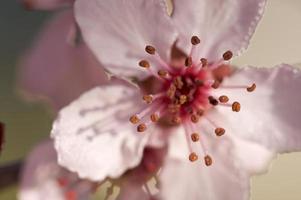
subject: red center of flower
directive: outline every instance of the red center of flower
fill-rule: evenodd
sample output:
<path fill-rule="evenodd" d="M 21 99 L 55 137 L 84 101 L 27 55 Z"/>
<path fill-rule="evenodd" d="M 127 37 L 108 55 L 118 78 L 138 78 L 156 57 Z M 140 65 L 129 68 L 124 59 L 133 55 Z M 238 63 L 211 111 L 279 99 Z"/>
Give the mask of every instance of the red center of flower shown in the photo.
<path fill-rule="evenodd" d="M 148 126 L 152 123 L 158 122 L 161 119 L 167 120 L 174 125 L 181 124 L 185 126 L 187 142 L 191 152 L 189 156 L 189 161 L 196 161 L 199 157 L 192 149 L 191 142 L 200 142 L 204 152 L 204 161 L 207 166 L 212 165 L 212 159 L 207 153 L 206 148 L 201 140 L 195 124 L 199 122 L 200 118 L 204 118 L 210 122 L 214 128 L 215 136 L 221 136 L 225 134 L 225 129 L 216 125 L 216 123 L 206 117 L 205 113 L 214 107 L 220 105 L 226 107 L 231 107 L 234 112 L 239 112 L 241 106 L 239 102 L 235 101 L 230 103 L 229 98 L 225 95 L 217 97 L 211 95 L 211 90 L 222 87 L 233 88 L 243 88 L 250 92 L 255 91 L 256 85 L 246 86 L 221 86 L 221 80 L 216 79 L 214 75 L 214 70 L 223 65 L 229 65 L 229 61 L 233 55 L 231 51 L 227 51 L 223 54 L 221 59 L 213 63 L 208 63 L 207 59 L 201 58 L 197 63 L 193 62 L 192 55 L 194 55 L 196 47 L 200 42 L 199 37 L 193 36 L 191 39 L 192 46 L 190 55 L 186 58 L 184 62 L 180 67 L 176 67 L 164 62 L 158 54 L 153 46 L 147 45 L 145 50 L 148 54 L 152 55 L 159 64 L 160 68 L 155 68 L 155 66 L 151 66 L 147 60 L 141 60 L 138 65 L 144 68 L 161 83 L 157 93 L 144 95 L 143 99 L 148 106 L 140 112 L 130 117 L 130 123 L 137 124 L 137 131 L 142 132 L 146 131 Z"/>

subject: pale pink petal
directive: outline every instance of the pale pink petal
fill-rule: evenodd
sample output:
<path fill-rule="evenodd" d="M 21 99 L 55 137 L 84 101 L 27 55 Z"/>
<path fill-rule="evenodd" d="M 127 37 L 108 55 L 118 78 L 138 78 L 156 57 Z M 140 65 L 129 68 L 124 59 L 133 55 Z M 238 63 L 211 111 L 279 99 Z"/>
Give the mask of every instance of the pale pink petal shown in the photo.
<path fill-rule="evenodd" d="M 232 154 L 233 142 L 228 138 L 214 138 L 203 131 L 201 137 L 207 151 L 213 159 L 213 164 L 209 167 L 205 166 L 203 158 L 204 156 L 203 152 L 199 143 L 193 145 L 193 150 L 199 155 L 199 160 L 191 163 L 188 159 L 187 143 L 185 145 L 185 139 L 184 132 L 178 132 L 177 139 L 173 138 L 170 147 L 169 153 L 162 170 L 160 174 L 161 196 L 163 200 L 187 200 L 185 199 L 194 200 L 206 199 L 215 200 L 227 199 L 236 200 L 247 200 L 249 197 L 249 175 L 237 167 L 235 159 L 235 155 Z M 179 157 L 181 151 L 185 158 L 186 159 Z M 178 153 L 174 154 L 176 149 L 178 149 Z"/>
<path fill-rule="evenodd" d="M 75 4 L 75 12 L 77 21 L 82 31 L 85 40 L 96 56 L 104 65 L 108 71 L 120 76 L 135 76 L 140 78 L 146 75 L 145 70 L 141 69 L 138 65 L 139 60 L 146 58 L 147 55 L 144 49 L 146 45 L 153 45 L 163 59 L 168 61 L 168 58 L 172 44 L 174 43 L 176 36 L 175 30 L 166 11 L 166 6 L 163 0 L 134 0 L 128 1 L 112 0 L 108 1 L 98 0 L 78 0 Z"/>
<path fill-rule="evenodd" d="M 49 10 L 57 9 L 61 7 L 65 7 L 70 6 L 73 4 L 74 0 L 21 0 L 21 2 L 24 6 L 25 8 L 30 10 L 34 9 Z"/>
<path fill-rule="evenodd" d="M 241 103 L 241 111 L 237 113 L 232 112 L 231 108 L 217 106 L 216 112 L 210 113 L 212 119 L 214 119 L 218 125 L 225 128 L 228 134 L 262 145 L 269 150 L 282 153 L 301 150 L 301 124 L 300 118 L 301 108 L 300 104 L 301 100 L 301 96 L 299 92 L 301 84 L 301 70 L 288 65 L 283 64 L 274 68 L 259 68 L 249 67 L 237 70 L 232 76 L 224 80 L 223 86 L 227 86 L 250 85 L 254 82 L 258 86 L 254 92 L 249 93 L 244 89 L 220 89 L 216 90 L 215 95 L 225 94 L 229 97 L 231 101 L 237 101 Z"/>
<path fill-rule="evenodd" d="M 78 99 L 73 102 L 68 106 L 61 110 L 58 117 L 53 125 L 52 136 L 55 140 L 55 146 L 58 153 L 58 160 L 61 165 L 73 171 L 78 173 L 81 178 L 87 178 L 91 180 L 100 181 L 107 177 L 116 178 L 130 168 L 137 166 L 141 160 L 144 148 L 151 134 L 141 134 L 137 133 L 136 127 L 129 122 L 130 113 L 137 113 L 141 107 L 140 99 L 136 97 L 140 95 L 138 89 L 119 83 L 120 84 L 109 85 L 95 88 L 85 93 Z"/>
<path fill-rule="evenodd" d="M 24 56 L 20 64 L 19 68 L 18 85 L 23 93 L 30 99 L 40 98 L 49 100 L 57 110 L 79 96 L 83 92 L 97 85 L 104 83 L 107 79 L 103 69 L 98 62 L 83 43 L 78 44 L 78 46 L 71 45 L 67 42 L 67 38 L 72 30 L 74 29 L 75 23 L 72 11 L 66 11 L 56 16 L 47 23 L 34 45 Z"/>
<path fill-rule="evenodd" d="M 234 54 L 238 54 L 243 50 L 247 48 L 250 39 L 254 32 L 256 27 L 262 16 L 266 2 L 266 0 L 189 0 L 185 1 L 181 0 L 174 0 L 174 11 L 172 15 L 173 21 L 181 33 L 180 39 L 178 44 L 188 52 L 190 44 L 190 39 L 192 35 L 196 35 L 200 37 L 201 43 L 197 53 L 198 57 L 205 57 L 209 59 L 209 61 L 215 61 L 221 58 L 223 53 L 228 50 L 232 50 Z"/>

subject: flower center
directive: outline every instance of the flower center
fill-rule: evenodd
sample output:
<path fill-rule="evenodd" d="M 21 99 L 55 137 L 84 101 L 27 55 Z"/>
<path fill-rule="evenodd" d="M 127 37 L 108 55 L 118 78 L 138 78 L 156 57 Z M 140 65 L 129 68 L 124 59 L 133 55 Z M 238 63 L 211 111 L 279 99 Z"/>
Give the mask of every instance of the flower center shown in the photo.
<path fill-rule="evenodd" d="M 189 160 L 193 162 L 198 159 L 198 155 L 193 150 L 191 143 L 200 142 L 204 155 L 204 161 L 207 166 L 212 165 L 212 158 L 208 155 L 207 150 L 203 142 L 200 138 L 196 125 L 202 118 L 208 121 L 214 129 L 214 133 L 219 137 L 225 134 L 225 129 L 217 125 L 213 120 L 208 118 L 206 114 L 209 110 L 219 105 L 225 107 L 230 107 L 233 112 L 239 112 L 241 107 L 240 103 L 236 101 L 230 102 L 228 96 L 224 95 L 218 97 L 211 95 L 212 90 L 224 87 L 235 89 L 243 88 L 250 92 L 255 90 L 256 86 L 254 83 L 250 86 L 221 86 L 222 79 L 215 76 L 214 71 L 221 66 L 229 66 L 229 62 L 234 54 L 230 51 L 226 51 L 219 60 L 210 64 L 206 58 L 201 58 L 196 62 L 191 58 L 195 51 L 201 40 L 196 36 L 191 37 L 191 53 L 179 67 L 174 66 L 163 61 L 153 46 L 146 46 L 145 51 L 153 57 L 159 65 L 157 67 L 153 66 L 146 60 L 141 60 L 138 66 L 145 68 L 151 75 L 157 79 L 160 85 L 156 94 L 144 94 L 143 99 L 147 105 L 141 112 L 135 114 L 130 117 L 130 122 L 137 125 L 137 131 L 142 132 L 146 131 L 148 126 L 159 121 L 166 121 L 174 125 L 183 125 L 186 131 L 186 137 L 188 146 L 190 151 Z"/>

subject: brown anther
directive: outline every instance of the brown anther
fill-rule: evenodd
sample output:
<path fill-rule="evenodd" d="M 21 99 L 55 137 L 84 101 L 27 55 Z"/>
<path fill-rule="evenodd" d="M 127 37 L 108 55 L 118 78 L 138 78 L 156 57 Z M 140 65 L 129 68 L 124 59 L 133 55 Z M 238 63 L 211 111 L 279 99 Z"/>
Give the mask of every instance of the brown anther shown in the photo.
<path fill-rule="evenodd" d="M 154 55 L 156 50 L 153 46 L 149 45 L 148 44 L 145 48 L 145 51 L 150 54 L 153 55 Z"/>
<path fill-rule="evenodd" d="M 132 124 L 137 124 L 140 120 L 138 116 L 136 115 L 134 115 L 129 118 L 131 119 L 129 119 Z"/>
<path fill-rule="evenodd" d="M 139 66 L 145 68 L 150 68 L 150 65 L 148 61 L 146 60 L 142 60 L 139 62 Z"/>
<path fill-rule="evenodd" d="M 173 114 L 177 113 L 180 109 L 181 105 L 175 104 L 170 104 L 169 103 L 168 108 L 169 113 Z"/>
<path fill-rule="evenodd" d="M 165 78 L 168 74 L 169 73 L 165 70 L 160 70 L 159 69 L 158 74 L 160 77 Z"/>
<path fill-rule="evenodd" d="M 180 124 L 181 122 L 181 118 L 178 116 L 174 116 L 171 118 L 171 122 L 174 124 Z"/>
<path fill-rule="evenodd" d="M 146 131 L 147 127 L 146 124 L 142 123 L 143 124 L 139 124 L 137 127 L 137 131 L 139 132 L 143 132 Z"/>
<path fill-rule="evenodd" d="M 247 89 L 248 92 L 253 92 L 256 88 L 256 84 L 254 83 L 249 87 Z"/>
<path fill-rule="evenodd" d="M 232 107 L 232 111 L 237 112 L 239 112 L 241 108 L 241 106 L 239 102 L 233 102 Z"/>
<path fill-rule="evenodd" d="M 148 104 L 152 103 L 153 99 L 152 95 L 144 95 L 143 98 L 144 101 Z"/>
<path fill-rule="evenodd" d="M 198 123 L 199 119 L 199 116 L 195 114 L 192 114 L 191 117 L 191 121 L 194 123 Z"/>
<path fill-rule="evenodd" d="M 173 99 L 175 95 L 176 90 L 176 86 L 173 84 L 172 83 L 167 91 L 167 96 L 171 99 Z"/>
<path fill-rule="evenodd" d="M 214 80 L 214 83 L 210 86 L 215 89 L 216 89 L 220 86 L 220 82 L 218 80 Z"/>
<path fill-rule="evenodd" d="M 233 53 L 230 51 L 226 51 L 223 55 L 223 59 L 226 61 L 230 60 L 233 56 Z"/>
<path fill-rule="evenodd" d="M 156 122 L 159 120 L 159 115 L 155 113 L 151 114 L 150 117 L 151 121 L 155 123 Z"/>
<path fill-rule="evenodd" d="M 202 68 L 203 67 L 207 66 L 208 62 L 209 61 L 205 58 L 201 58 L 200 60 L 202 64 Z"/>
<path fill-rule="evenodd" d="M 221 127 L 215 129 L 215 133 L 217 136 L 221 136 L 225 134 L 225 129 L 223 128 L 219 128 Z"/>
<path fill-rule="evenodd" d="M 173 82 L 176 87 L 176 88 L 181 89 L 182 89 L 182 88 L 184 84 L 182 80 L 181 76 L 177 76 L 174 80 Z"/>
<path fill-rule="evenodd" d="M 207 154 L 204 158 L 205 164 L 207 166 L 211 166 L 213 162 L 211 157 L 208 155 Z"/>
<path fill-rule="evenodd" d="M 195 82 L 196 86 L 198 86 L 199 87 L 204 85 L 204 81 L 199 79 L 196 79 Z"/>
<path fill-rule="evenodd" d="M 208 99 L 210 104 L 214 106 L 218 105 L 218 102 L 213 96 L 209 96 Z"/>
<path fill-rule="evenodd" d="M 194 143 L 195 142 L 199 141 L 200 137 L 198 133 L 192 133 L 191 135 L 191 139 Z"/>
<path fill-rule="evenodd" d="M 189 159 L 192 163 L 193 162 L 197 160 L 198 159 L 198 155 L 194 152 L 192 152 L 191 154 L 190 152 Z"/>
<path fill-rule="evenodd" d="M 192 65 L 192 58 L 191 57 L 187 57 L 185 60 L 185 66 L 188 67 Z"/>
<path fill-rule="evenodd" d="M 200 43 L 200 39 L 196 36 L 192 36 L 191 39 L 191 43 L 192 45 L 196 45 Z"/>
<path fill-rule="evenodd" d="M 198 116 L 202 116 L 204 114 L 204 110 L 202 109 L 198 109 L 196 113 L 197 113 Z"/>
<path fill-rule="evenodd" d="M 187 96 L 185 95 L 181 95 L 179 98 L 179 103 L 182 105 L 186 103 L 187 101 Z"/>
<path fill-rule="evenodd" d="M 219 101 L 222 103 L 226 103 L 230 100 L 229 99 L 226 95 L 223 95 L 219 97 Z"/>

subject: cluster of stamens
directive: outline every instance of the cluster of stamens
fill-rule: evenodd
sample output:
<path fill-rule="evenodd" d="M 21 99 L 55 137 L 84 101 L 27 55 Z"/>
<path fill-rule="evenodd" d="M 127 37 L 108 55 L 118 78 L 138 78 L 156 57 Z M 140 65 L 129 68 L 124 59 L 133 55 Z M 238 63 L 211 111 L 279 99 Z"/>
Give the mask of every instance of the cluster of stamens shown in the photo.
<path fill-rule="evenodd" d="M 229 96 L 223 95 L 217 97 L 210 95 L 210 90 L 222 88 L 237 89 L 244 89 L 248 92 L 254 91 L 256 87 L 254 83 L 250 86 L 227 86 L 221 85 L 222 81 L 214 78 L 213 70 L 222 65 L 228 65 L 233 55 L 232 51 L 227 51 L 223 54 L 221 59 L 213 63 L 209 63 L 206 58 L 201 58 L 198 63 L 194 63 L 193 56 L 195 52 L 196 46 L 200 44 L 200 40 L 196 35 L 191 38 L 192 49 L 190 53 L 185 60 L 182 66 L 178 67 L 173 66 L 163 61 L 153 46 L 147 45 L 144 50 L 155 59 L 159 65 L 151 66 L 150 62 L 146 60 L 140 60 L 139 66 L 146 69 L 150 74 L 156 78 L 161 85 L 161 90 L 154 94 L 147 94 L 142 97 L 147 106 L 144 110 L 130 117 L 130 122 L 137 125 L 137 132 L 145 132 L 152 123 L 160 123 L 160 121 L 167 121 L 171 124 L 177 125 L 182 124 L 186 131 L 186 135 L 188 146 L 190 150 L 189 160 L 193 162 L 198 160 L 198 155 L 192 149 L 192 143 L 200 142 L 204 155 L 204 162 L 206 166 L 210 166 L 213 162 L 195 125 L 202 120 L 207 120 L 213 127 L 215 135 L 219 137 L 225 134 L 226 130 L 219 126 L 205 115 L 208 111 L 216 106 L 230 107 L 233 112 L 239 112 L 241 108 L 241 104 L 237 101 L 230 102 Z"/>

